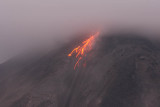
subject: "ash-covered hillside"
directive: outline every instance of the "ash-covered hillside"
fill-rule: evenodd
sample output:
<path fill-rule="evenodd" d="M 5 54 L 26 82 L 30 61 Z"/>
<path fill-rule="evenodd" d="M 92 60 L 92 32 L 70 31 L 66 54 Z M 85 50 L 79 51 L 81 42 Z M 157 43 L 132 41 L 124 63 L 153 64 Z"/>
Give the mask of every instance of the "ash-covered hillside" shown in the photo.
<path fill-rule="evenodd" d="M 0 66 L 0 107 L 160 107 L 160 45 L 156 44 L 149 40 L 139 36 L 132 34 L 128 33 L 116 34 L 112 34 L 101 36 L 98 38 L 92 50 L 79 62 L 79 66 L 75 69 L 74 68 L 75 63 L 77 59 L 74 56 L 68 57 L 68 53 L 77 45 L 81 43 L 81 40 L 77 39 L 76 42 L 71 43 L 58 50 L 57 52 L 51 53 L 35 61 L 19 63 L 15 64 L 14 60 L 12 63 L 8 62 Z M 86 65 L 82 66 L 85 61 Z"/>

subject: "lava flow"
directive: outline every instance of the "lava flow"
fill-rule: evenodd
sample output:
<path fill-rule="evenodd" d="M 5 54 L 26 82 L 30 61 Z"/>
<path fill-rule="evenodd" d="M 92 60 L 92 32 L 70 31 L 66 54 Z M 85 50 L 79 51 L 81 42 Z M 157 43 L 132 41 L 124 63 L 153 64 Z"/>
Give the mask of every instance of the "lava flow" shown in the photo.
<path fill-rule="evenodd" d="M 78 64 L 79 66 L 79 61 L 83 59 L 82 58 L 86 56 L 86 53 L 90 51 L 91 50 L 96 37 L 101 33 L 97 32 L 95 34 L 90 36 L 91 37 L 86 40 L 82 42 L 82 45 L 80 45 L 73 49 L 68 55 L 69 57 L 73 55 L 75 52 L 75 56 L 77 59 L 77 61 L 74 67 L 74 70 L 77 66 Z"/>

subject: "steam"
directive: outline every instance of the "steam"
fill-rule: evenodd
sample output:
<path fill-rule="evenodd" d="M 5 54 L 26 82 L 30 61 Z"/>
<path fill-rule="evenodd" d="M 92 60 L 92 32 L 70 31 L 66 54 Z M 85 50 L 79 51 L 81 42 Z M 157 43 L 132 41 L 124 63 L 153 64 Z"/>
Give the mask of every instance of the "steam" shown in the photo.
<path fill-rule="evenodd" d="M 157 29 L 159 32 L 160 23 L 159 19 L 160 19 L 159 9 L 160 1 L 156 0 L 119 0 L 121 1 L 115 0 L 81 0 L 77 1 L 73 0 L 13 0 L 4 0 L 0 2 L 0 16 L 1 14 L 0 23 L 0 62 L 3 62 L 18 53 L 22 52 L 26 52 L 25 50 L 41 51 L 41 49 L 48 50 L 52 49 L 57 48 L 57 44 L 62 44 L 68 41 L 73 37 L 76 32 L 85 31 L 102 28 L 109 28 L 115 26 L 123 26 L 136 28 L 138 27 L 150 29 Z"/>

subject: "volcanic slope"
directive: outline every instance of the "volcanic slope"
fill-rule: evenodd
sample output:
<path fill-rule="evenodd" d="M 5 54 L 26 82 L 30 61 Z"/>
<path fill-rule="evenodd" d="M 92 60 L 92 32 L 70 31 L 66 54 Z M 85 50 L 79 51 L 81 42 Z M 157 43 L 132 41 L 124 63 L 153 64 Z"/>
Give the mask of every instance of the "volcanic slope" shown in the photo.
<path fill-rule="evenodd" d="M 160 45 L 154 43 L 149 40 L 131 33 L 124 33 L 120 34 L 118 33 L 99 37 L 91 51 L 87 53 L 87 55 L 79 62 L 79 66 L 74 70 L 74 66 L 77 60 L 74 56 L 68 57 L 68 55 L 77 45 L 81 44 L 81 40 L 76 40 L 79 42 L 74 42 L 67 45 L 62 48 L 56 52 L 51 53 L 37 60 L 30 63 L 20 63 L 14 62 L 10 63 L 10 61 L 5 63 L 0 66 L 0 107 L 160 107 Z M 84 62 L 87 65 L 83 66 Z"/>

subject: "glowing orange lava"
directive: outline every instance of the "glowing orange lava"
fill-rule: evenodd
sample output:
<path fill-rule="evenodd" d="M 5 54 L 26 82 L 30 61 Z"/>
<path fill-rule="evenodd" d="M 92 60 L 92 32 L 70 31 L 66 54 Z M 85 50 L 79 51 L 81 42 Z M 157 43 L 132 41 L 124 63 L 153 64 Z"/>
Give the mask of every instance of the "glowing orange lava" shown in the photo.
<path fill-rule="evenodd" d="M 82 57 L 86 56 L 86 53 L 90 51 L 92 48 L 92 46 L 96 37 L 101 33 L 97 32 L 95 34 L 90 36 L 91 37 L 86 40 L 82 42 L 82 45 L 80 45 L 73 49 L 68 55 L 69 57 L 73 55 L 75 52 L 77 60 L 77 61 L 74 67 L 74 70 L 77 66 L 78 64 L 79 66 L 79 62 L 82 58 Z"/>

